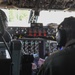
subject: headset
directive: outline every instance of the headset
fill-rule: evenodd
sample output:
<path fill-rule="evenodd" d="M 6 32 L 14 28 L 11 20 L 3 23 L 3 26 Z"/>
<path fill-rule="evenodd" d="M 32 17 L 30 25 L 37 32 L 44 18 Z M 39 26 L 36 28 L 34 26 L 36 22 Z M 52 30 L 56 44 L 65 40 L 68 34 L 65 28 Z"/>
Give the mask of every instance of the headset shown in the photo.
<path fill-rule="evenodd" d="M 56 40 L 57 42 L 59 47 L 65 46 L 67 39 L 66 35 L 66 31 L 61 27 L 59 27 L 57 32 L 56 35 Z"/>

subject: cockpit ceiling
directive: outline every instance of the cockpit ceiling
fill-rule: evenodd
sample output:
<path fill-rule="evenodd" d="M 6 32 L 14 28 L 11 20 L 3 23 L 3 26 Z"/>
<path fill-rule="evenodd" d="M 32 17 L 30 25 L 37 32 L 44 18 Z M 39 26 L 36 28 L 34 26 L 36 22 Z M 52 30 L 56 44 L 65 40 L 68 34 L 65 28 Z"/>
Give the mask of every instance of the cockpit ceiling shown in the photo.
<path fill-rule="evenodd" d="M 52 9 L 63 10 L 67 9 L 71 10 L 75 9 L 75 0 L 8 0 L 7 3 L 7 5 L 13 5 L 19 8 L 25 8 L 38 9 L 46 9 L 44 10 Z"/>

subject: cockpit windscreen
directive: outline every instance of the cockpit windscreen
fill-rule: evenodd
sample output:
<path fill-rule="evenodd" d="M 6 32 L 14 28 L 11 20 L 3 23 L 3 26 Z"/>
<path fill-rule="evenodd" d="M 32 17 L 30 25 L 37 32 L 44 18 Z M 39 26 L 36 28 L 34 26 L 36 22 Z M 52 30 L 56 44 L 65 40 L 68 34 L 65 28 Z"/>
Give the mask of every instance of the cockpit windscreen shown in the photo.
<path fill-rule="evenodd" d="M 4 10 L 7 15 L 8 19 L 8 23 L 10 23 L 7 25 L 11 26 L 18 27 L 30 27 L 29 18 L 30 18 L 31 10 L 32 9 L 17 9 L 19 10 L 15 9 L 1 9 Z M 37 23 L 43 23 L 43 26 L 46 26 L 50 23 L 56 23 L 57 25 L 61 23 L 64 19 L 65 17 L 74 16 L 75 16 L 75 12 L 72 11 L 71 13 L 67 11 L 61 11 L 55 10 L 57 11 L 53 10 L 49 11 L 50 10 L 46 11 L 48 10 L 40 10 L 39 13 L 39 15 L 37 19 Z"/>

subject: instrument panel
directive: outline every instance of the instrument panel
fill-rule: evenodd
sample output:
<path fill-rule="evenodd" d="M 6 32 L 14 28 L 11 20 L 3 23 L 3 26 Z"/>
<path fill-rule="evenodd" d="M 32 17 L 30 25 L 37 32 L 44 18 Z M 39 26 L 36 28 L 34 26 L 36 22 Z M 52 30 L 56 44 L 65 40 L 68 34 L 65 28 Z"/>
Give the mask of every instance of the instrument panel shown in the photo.
<path fill-rule="evenodd" d="M 50 52 L 52 53 L 53 51 L 51 52 L 50 50 L 50 42 L 47 42 L 47 40 L 55 40 L 55 29 L 53 29 L 48 26 L 36 25 L 38 26 L 33 25 L 30 27 L 8 27 L 8 32 L 11 34 L 12 38 L 17 40 L 18 39 L 22 41 L 23 42 L 23 46 L 24 54 L 29 55 L 37 54 L 39 57 L 44 58 L 44 57 L 46 53 L 46 52 Z"/>
<path fill-rule="evenodd" d="M 22 41 L 23 43 L 23 51 L 25 55 L 38 55 L 38 57 L 44 58 L 47 53 L 52 53 L 56 51 L 57 51 L 57 43 L 53 42 L 51 42 L 51 40 L 55 41 L 55 36 L 56 32 L 55 29 L 51 28 L 48 26 L 34 26 L 36 27 L 32 26 L 30 27 L 8 27 L 8 32 L 11 34 L 12 38 L 17 40 L 18 39 Z"/>
<path fill-rule="evenodd" d="M 44 27 L 8 27 L 8 31 L 11 35 L 13 39 L 16 39 L 27 38 L 25 37 L 30 38 L 43 38 L 53 40 L 55 40 L 55 31 L 54 33 L 55 29 L 52 29 L 46 26 L 42 26 Z"/>

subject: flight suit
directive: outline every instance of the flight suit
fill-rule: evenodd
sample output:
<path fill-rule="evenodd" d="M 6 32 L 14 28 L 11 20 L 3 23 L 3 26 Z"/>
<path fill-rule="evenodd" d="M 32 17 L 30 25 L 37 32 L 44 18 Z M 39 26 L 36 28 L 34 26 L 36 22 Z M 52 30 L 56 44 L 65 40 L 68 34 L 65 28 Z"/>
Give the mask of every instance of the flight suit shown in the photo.
<path fill-rule="evenodd" d="M 75 39 L 74 39 L 70 41 L 66 44 L 66 45 L 64 49 L 55 53 L 50 56 L 49 55 L 49 59 L 48 57 L 47 59 L 41 67 L 37 75 L 73 75 L 71 74 L 75 75 Z"/>

